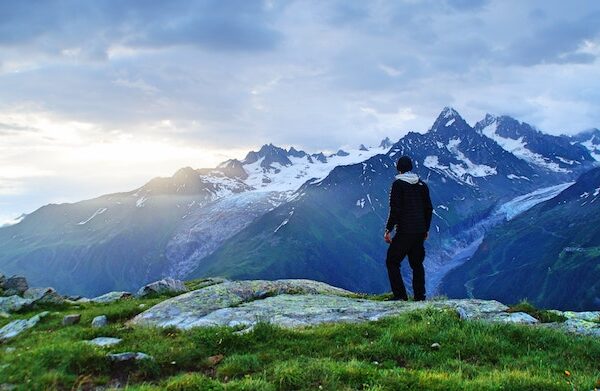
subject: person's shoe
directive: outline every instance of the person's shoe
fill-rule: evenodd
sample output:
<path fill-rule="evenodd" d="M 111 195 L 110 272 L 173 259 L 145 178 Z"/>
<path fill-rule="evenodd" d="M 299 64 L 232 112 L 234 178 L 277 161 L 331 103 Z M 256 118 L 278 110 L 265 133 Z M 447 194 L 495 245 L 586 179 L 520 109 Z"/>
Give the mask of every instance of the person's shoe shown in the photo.
<path fill-rule="evenodd" d="M 424 297 L 416 297 L 415 296 L 414 301 L 424 301 L 427 299 Z"/>

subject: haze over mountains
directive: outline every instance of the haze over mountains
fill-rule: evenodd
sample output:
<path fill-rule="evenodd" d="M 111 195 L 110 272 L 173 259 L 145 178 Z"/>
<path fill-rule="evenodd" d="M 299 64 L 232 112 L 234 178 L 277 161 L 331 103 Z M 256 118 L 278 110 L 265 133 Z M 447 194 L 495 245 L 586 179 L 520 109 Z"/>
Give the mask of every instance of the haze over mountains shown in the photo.
<path fill-rule="evenodd" d="M 70 204 L 48 205 L 26 216 L 17 224 L 0 229 L 0 272 L 24 274 L 35 286 L 50 285 L 66 293 L 93 295 L 112 290 L 127 290 L 164 276 L 184 278 L 217 275 L 234 278 L 311 278 L 356 291 L 381 292 L 389 290 L 384 264 L 386 246 L 381 237 L 388 210 L 389 189 L 396 173 L 395 161 L 405 153 L 413 158 L 416 172 L 429 184 L 435 209 L 431 238 L 427 243 L 428 293 L 439 292 L 441 279 L 448 274 L 441 287 L 461 285 L 452 281 L 449 271 L 465 262 L 491 227 L 499 230 L 510 211 L 526 209 L 559 193 L 565 186 L 551 187 L 574 181 L 582 173 L 592 168 L 599 155 L 600 133 L 597 129 L 572 137 L 548 135 L 529 125 L 509 117 L 489 115 L 472 127 L 453 109 L 445 107 L 427 133 L 409 133 L 395 143 L 386 138 L 379 146 L 338 152 L 327 156 L 322 153 L 311 154 L 291 148 L 286 150 L 270 144 L 250 153 L 242 160 L 228 160 L 211 169 L 183 168 L 169 178 L 155 178 L 139 189 Z M 532 192 L 530 196 L 510 201 Z"/>

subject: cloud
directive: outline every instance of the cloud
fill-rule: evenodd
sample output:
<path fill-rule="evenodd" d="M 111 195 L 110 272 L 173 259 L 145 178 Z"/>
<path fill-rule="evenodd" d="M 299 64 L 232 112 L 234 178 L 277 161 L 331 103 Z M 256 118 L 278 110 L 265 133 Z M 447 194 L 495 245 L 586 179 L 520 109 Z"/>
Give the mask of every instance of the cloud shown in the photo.
<path fill-rule="evenodd" d="M 314 151 L 338 149 L 341 145 L 376 144 L 386 136 L 396 140 L 409 131 L 426 131 L 443 106 L 455 106 L 472 124 L 488 112 L 511 115 L 554 134 L 600 126 L 600 46 L 599 3 L 580 0 L 569 2 L 554 0 L 525 2 L 448 0 L 398 1 L 309 0 L 235 1 L 198 0 L 144 1 L 25 0 L 0 2 L 0 165 L 48 169 L 57 175 L 15 178 L 24 192 L 17 196 L 0 196 L 0 201 L 20 213 L 49 200 L 74 200 L 110 191 L 126 190 L 156 175 L 167 175 L 179 165 L 209 166 L 270 142 Z M 94 166 L 94 179 L 83 172 Z M 122 179 L 110 178 L 114 171 L 122 173 Z M 141 151 L 128 157 L 127 149 Z"/>
<path fill-rule="evenodd" d="M 592 41 L 600 39 L 600 11 L 595 11 L 572 20 L 555 20 L 543 26 L 537 27 L 527 35 L 512 43 L 502 55 L 505 62 L 523 65 L 533 65 L 543 63 L 592 63 L 597 57 L 587 53 L 578 53 L 578 49 L 587 41 Z"/>
<path fill-rule="evenodd" d="M 271 9 L 261 2 L 240 0 L 224 1 L 211 0 L 195 1 L 174 0 L 166 2 L 157 1 L 129 2 L 101 0 L 91 2 L 47 0 L 42 2 L 25 0 L 16 2 L 0 2 L 0 45 L 7 47 L 19 46 L 32 53 L 55 57 L 74 57 L 102 62 L 107 59 L 107 53 L 112 45 L 122 45 L 132 47 L 158 48 L 182 45 L 212 50 L 240 51 L 271 50 L 281 41 L 281 33 L 272 27 Z"/>

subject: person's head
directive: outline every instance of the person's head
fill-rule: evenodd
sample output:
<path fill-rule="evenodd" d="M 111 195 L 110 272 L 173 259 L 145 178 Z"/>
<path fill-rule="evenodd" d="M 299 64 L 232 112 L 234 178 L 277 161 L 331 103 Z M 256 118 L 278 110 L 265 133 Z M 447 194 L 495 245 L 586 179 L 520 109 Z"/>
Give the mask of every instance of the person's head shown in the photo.
<path fill-rule="evenodd" d="M 402 174 L 410 171 L 414 168 L 413 167 L 411 159 L 407 156 L 403 156 L 398 159 L 396 166 L 397 170 Z"/>

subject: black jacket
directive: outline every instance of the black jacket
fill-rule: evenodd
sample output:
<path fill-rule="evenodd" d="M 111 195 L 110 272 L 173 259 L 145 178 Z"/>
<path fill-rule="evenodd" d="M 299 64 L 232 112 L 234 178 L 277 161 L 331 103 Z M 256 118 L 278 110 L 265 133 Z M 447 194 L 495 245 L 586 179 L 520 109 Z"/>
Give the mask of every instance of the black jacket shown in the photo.
<path fill-rule="evenodd" d="M 409 183 L 401 179 L 396 179 L 392 185 L 390 193 L 390 210 L 386 225 L 386 228 L 391 232 L 395 225 L 398 233 L 424 233 L 429 231 L 433 210 L 428 187 L 426 184 L 419 179 L 415 184 Z"/>

